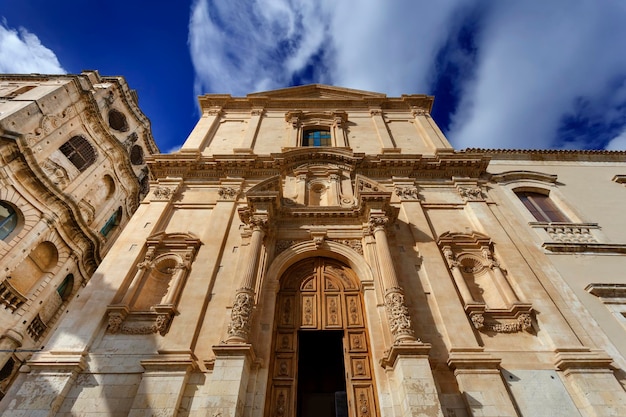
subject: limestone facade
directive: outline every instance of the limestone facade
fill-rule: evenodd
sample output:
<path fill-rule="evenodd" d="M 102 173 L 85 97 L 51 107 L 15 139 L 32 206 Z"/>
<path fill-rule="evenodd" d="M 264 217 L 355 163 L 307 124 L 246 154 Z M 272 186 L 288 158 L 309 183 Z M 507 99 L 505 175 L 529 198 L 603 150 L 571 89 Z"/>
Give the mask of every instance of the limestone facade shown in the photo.
<path fill-rule="evenodd" d="M 72 298 L 79 297 L 80 290 L 90 279 L 103 258 L 148 191 L 149 183 L 146 156 L 159 152 L 151 135 L 150 122 L 138 107 L 136 96 L 122 77 L 101 77 L 96 71 L 87 71 L 79 75 L 0 75 L 0 304 L 0 396 L 15 378 L 20 365 L 33 353 L 42 349 Z"/>
<path fill-rule="evenodd" d="M 240 97 L 213 94 L 199 97 L 203 115 L 179 152 L 149 156 L 151 189 L 85 287 L 42 350 L 27 362 L 0 407 L 5 416 L 142 416 L 281 417 L 321 415 L 378 416 L 626 416 L 623 331 L 606 294 L 620 294 L 624 221 L 619 211 L 626 201 L 626 192 L 620 179 L 626 166 L 625 153 L 454 151 L 429 114 L 434 98 L 417 94 L 391 98 L 381 94 L 312 84 Z"/>

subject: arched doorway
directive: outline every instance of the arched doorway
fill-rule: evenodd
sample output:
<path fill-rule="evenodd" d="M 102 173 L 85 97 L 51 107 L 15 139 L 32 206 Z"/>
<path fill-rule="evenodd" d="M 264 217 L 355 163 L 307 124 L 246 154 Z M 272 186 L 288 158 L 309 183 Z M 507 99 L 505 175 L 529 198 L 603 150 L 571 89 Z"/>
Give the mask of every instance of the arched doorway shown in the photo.
<path fill-rule="evenodd" d="M 333 259 L 319 257 L 305 259 L 291 266 L 282 276 L 277 301 L 266 413 L 267 417 L 374 417 L 378 415 L 363 304 L 356 274 L 344 264 Z"/>

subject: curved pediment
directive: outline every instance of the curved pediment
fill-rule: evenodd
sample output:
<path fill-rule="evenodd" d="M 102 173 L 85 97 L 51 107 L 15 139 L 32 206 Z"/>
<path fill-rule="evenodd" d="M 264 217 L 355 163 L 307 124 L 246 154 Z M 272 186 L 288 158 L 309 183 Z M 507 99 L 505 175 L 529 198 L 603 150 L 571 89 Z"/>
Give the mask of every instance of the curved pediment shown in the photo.
<path fill-rule="evenodd" d="M 324 148 L 298 147 L 296 148 L 289 148 L 283 149 L 283 152 L 278 154 L 272 154 L 272 158 L 278 163 L 281 168 L 281 174 L 291 171 L 300 165 L 313 163 L 318 164 L 338 164 L 344 169 L 354 170 L 356 164 L 363 159 L 364 154 L 352 152 L 349 148 Z"/>
<path fill-rule="evenodd" d="M 474 231 L 470 233 L 454 232 L 447 231 L 439 236 L 438 241 L 438 246 L 462 246 L 468 248 L 472 247 L 479 248 L 490 245 L 491 241 L 490 237 L 482 233 Z"/>
<path fill-rule="evenodd" d="M 167 244 L 174 242 L 193 242 L 201 245 L 200 239 L 194 234 L 190 232 L 181 232 L 167 233 L 162 231 L 154 234 L 147 238 L 146 240 L 150 245 Z"/>
<path fill-rule="evenodd" d="M 557 175 L 551 174 L 547 174 L 542 172 L 525 170 L 511 170 L 513 171 L 508 171 L 497 174 L 492 174 L 491 179 L 495 182 L 499 183 L 508 182 L 530 180 L 553 184 L 557 182 Z"/>

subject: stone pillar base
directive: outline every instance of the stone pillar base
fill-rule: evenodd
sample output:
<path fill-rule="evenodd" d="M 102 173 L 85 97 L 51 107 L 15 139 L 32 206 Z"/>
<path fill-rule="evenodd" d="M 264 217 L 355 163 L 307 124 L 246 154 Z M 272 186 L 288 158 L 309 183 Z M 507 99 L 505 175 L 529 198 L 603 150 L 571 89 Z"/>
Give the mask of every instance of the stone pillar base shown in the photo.
<path fill-rule="evenodd" d="M 255 362 L 254 352 L 250 344 L 220 344 L 212 347 L 216 357 L 209 383 L 209 388 L 205 408 L 206 416 L 239 417 L 243 415 L 247 386 L 250 374 L 251 364 Z"/>
<path fill-rule="evenodd" d="M 514 417 L 518 416 L 499 369 L 500 359 L 494 357 L 477 349 L 472 348 L 465 350 L 452 351 L 447 364 L 453 369 L 459 388 L 463 395 L 472 416 L 491 417 Z"/>
<path fill-rule="evenodd" d="M 142 360 L 141 364 L 145 370 L 140 384 L 128 417 L 140 417 L 151 415 L 176 416 L 190 372 L 195 368 L 195 357 L 190 352 L 164 352 L 149 359 Z"/>

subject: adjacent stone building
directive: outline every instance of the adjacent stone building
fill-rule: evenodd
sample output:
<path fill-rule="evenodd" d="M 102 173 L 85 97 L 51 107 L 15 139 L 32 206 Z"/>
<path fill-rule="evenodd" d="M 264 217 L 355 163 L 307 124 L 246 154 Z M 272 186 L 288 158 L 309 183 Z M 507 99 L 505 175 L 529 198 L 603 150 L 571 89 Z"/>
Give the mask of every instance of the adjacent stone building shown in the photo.
<path fill-rule="evenodd" d="M 158 151 L 151 134 L 149 121 L 138 107 L 136 94 L 128 86 L 122 77 L 101 77 L 96 71 L 86 71 L 79 75 L 0 75 L 0 302 L 3 307 L 0 311 L 0 396 L 13 380 L 20 365 L 33 352 L 41 350 L 69 302 L 90 279 L 103 258 L 148 191 L 149 181 L 145 157 Z"/>
<path fill-rule="evenodd" d="M 391 99 L 383 94 L 318 85 L 312 85 L 252 94 L 242 98 L 213 94 L 200 97 L 202 117 L 179 152 L 149 156 L 152 188 L 42 350 L 27 361 L 0 407 L 5 416 L 209 416 L 213 417 L 406 416 L 626 416 L 624 318 L 613 294 L 623 298 L 625 226 L 620 210 L 626 203 L 625 152 L 454 150 L 429 115 L 434 97 L 413 94 Z"/>

